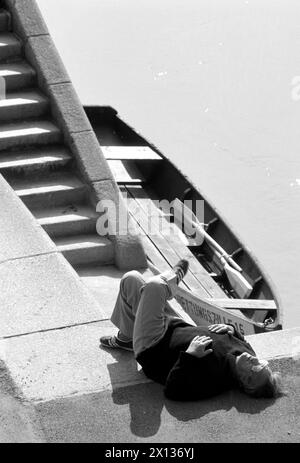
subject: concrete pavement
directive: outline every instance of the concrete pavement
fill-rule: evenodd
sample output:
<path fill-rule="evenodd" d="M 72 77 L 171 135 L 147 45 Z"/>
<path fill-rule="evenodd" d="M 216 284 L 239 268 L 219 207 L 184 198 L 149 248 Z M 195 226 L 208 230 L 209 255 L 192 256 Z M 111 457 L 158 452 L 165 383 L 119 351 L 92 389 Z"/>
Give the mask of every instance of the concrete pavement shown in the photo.
<path fill-rule="evenodd" d="M 271 399 L 252 399 L 238 392 L 230 392 L 206 401 L 190 403 L 178 403 L 165 399 L 162 386 L 148 381 L 130 353 L 99 348 L 99 336 L 116 331 L 108 319 L 112 310 L 122 272 L 113 267 L 108 266 L 90 270 L 86 268 L 80 270 L 81 282 L 89 290 L 94 306 L 99 305 L 99 321 L 93 321 L 88 311 L 84 322 L 81 311 L 75 310 L 68 326 L 58 313 L 57 324 L 53 324 L 53 319 L 44 317 L 44 327 L 37 331 L 26 314 L 26 333 L 19 327 L 19 332 L 0 340 L 0 352 L 6 377 L 1 380 L 2 388 L 8 383 L 13 385 L 1 395 L 2 416 L 0 440 L 60 442 L 173 442 L 300 442 L 300 437 L 299 366 L 300 350 L 299 345 L 300 329 L 253 336 L 248 338 L 260 356 L 271 359 L 274 367 L 283 373 L 287 395 L 275 401 Z"/>
<path fill-rule="evenodd" d="M 50 442 L 74 442 L 137 443 L 144 442 L 149 443 L 248 442 L 300 442 L 299 398 L 298 394 L 300 383 L 299 376 L 291 365 L 287 368 L 281 364 L 288 384 L 288 395 L 278 400 L 250 399 L 245 395 L 237 392 L 232 392 L 201 402 L 185 403 L 175 402 L 165 399 L 161 385 L 150 383 L 134 385 L 81 396 L 71 397 L 37 405 L 37 410 L 46 440 Z"/>

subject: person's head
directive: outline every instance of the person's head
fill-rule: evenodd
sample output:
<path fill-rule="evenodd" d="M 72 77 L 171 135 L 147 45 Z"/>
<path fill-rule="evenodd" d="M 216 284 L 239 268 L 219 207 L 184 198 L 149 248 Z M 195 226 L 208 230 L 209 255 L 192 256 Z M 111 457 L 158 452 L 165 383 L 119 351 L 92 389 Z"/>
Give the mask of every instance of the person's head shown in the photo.
<path fill-rule="evenodd" d="M 260 360 L 255 356 L 253 356 L 245 352 L 236 357 L 236 375 L 240 385 L 244 392 L 254 397 L 264 397 L 269 398 L 281 395 L 280 374 L 272 372 L 266 360 Z"/>

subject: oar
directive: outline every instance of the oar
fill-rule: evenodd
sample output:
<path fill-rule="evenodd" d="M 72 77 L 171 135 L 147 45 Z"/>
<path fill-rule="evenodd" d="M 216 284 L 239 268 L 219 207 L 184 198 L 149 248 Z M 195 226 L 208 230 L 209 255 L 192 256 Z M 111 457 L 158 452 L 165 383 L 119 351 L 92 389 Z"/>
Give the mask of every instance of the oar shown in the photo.
<path fill-rule="evenodd" d="M 231 266 L 218 251 L 214 250 L 215 255 L 220 261 L 231 285 L 231 286 L 239 297 L 240 298 L 247 298 L 250 294 L 252 292 L 253 288 L 240 272 L 231 267 Z"/>
<path fill-rule="evenodd" d="M 240 272 L 242 272 L 242 268 L 236 264 L 229 254 L 206 232 L 194 213 L 188 208 L 178 199 L 176 198 L 173 202 L 174 211 L 177 217 L 182 217 L 182 212 L 184 215 L 184 219 L 185 223 L 192 227 L 198 233 L 202 239 L 205 239 L 213 250 L 215 255 L 220 261 L 232 287 L 240 298 L 247 298 L 251 292 L 253 288 Z"/>
<path fill-rule="evenodd" d="M 242 273 L 242 269 L 223 248 L 205 231 L 203 225 L 199 221 L 195 214 L 183 203 L 177 198 L 171 203 L 174 208 L 174 212 L 176 213 L 175 218 L 178 217 L 181 219 L 183 213 L 184 216 L 184 223 L 189 225 L 194 230 L 200 234 L 201 238 L 206 240 L 211 246 L 219 252 L 230 265 L 238 271 Z"/>

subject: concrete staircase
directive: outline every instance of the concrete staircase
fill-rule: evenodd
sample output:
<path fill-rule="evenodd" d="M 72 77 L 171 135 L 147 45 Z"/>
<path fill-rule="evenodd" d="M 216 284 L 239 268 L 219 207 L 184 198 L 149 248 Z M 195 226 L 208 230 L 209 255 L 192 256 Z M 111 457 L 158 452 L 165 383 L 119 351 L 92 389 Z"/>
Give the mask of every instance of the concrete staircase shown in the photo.
<path fill-rule="evenodd" d="M 10 14 L 0 6 L 0 76 L 2 87 L 5 81 L 5 92 L 4 99 L 0 97 L 0 171 L 54 242 L 58 249 L 74 267 L 84 264 L 99 265 L 114 263 L 114 245 L 109 239 L 99 236 L 96 232 L 97 215 L 90 201 L 88 187 L 81 179 L 77 172 L 75 160 L 70 151 L 64 144 L 62 132 L 51 114 L 49 100 L 41 91 L 38 85 L 35 69 L 31 67 L 24 56 L 22 42 L 10 29 Z"/>

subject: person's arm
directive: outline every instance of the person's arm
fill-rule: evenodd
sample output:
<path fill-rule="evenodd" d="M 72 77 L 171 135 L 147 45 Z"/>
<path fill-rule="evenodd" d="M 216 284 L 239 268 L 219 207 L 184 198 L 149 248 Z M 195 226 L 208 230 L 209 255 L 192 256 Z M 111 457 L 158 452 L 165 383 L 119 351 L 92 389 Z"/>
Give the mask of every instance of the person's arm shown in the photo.
<path fill-rule="evenodd" d="M 199 373 L 200 369 L 205 371 L 210 360 L 209 356 L 213 351 L 207 348 L 212 341 L 208 336 L 196 336 L 192 341 L 185 352 L 181 352 L 177 361 L 169 373 L 165 387 L 165 394 L 167 398 L 174 400 L 188 401 L 189 400 L 197 400 L 214 394 L 214 391 L 209 390 L 209 394 L 205 393 L 205 384 L 199 382 L 201 381 L 205 382 L 205 373 L 202 379 L 199 380 Z"/>
<path fill-rule="evenodd" d="M 244 336 L 236 330 L 235 326 L 231 324 L 216 324 L 208 326 L 208 329 L 212 332 L 219 334 L 226 334 L 226 333 L 230 334 L 243 341 L 245 340 Z"/>

